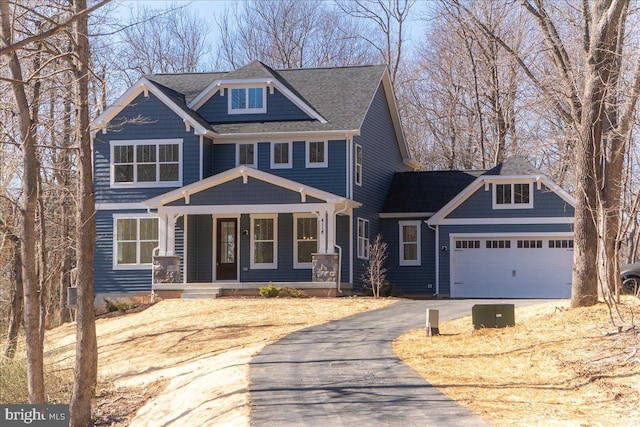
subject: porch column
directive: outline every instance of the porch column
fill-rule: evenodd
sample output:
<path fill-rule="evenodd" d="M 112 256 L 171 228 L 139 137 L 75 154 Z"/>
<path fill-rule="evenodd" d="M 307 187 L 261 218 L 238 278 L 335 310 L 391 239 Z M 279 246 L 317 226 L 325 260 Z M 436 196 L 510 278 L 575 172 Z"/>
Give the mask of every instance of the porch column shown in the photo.
<path fill-rule="evenodd" d="M 318 235 L 318 253 L 322 254 L 327 253 L 327 236 L 327 212 L 323 210 L 318 213 L 319 232 Z"/>
<path fill-rule="evenodd" d="M 167 255 L 167 216 L 164 214 L 158 213 L 158 255 L 163 256 Z"/>
<path fill-rule="evenodd" d="M 335 248 L 336 226 L 336 221 L 335 208 L 333 207 L 327 211 L 327 224 L 326 228 L 327 238 L 327 249 L 326 253 L 335 253 Z"/>
<path fill-rule="evenodd" d="M 175 255 L 175 228 L 176 222 L 178 218 L 177 215 L 168 214 L 167 217 L 167 246 L 166 255 L 171 256 Z"/>
<path fill-rule="evenodd" d="M 164 214 L 159 212 L 158 217 L 158 246 L 159 248 L 158 255 L 163 256 L 173 256 L 175 252 L 175 227 L 177 219 L 177 215 L 173 214 Z"/>

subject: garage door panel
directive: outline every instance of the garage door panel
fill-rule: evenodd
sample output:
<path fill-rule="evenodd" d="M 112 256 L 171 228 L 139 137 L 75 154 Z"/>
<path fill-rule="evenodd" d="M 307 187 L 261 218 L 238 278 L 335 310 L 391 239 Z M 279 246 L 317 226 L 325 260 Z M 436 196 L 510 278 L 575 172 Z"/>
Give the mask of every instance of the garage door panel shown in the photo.
<path fill-rule="evenodd" d="M 504 237 L 481 238 L 479 247 L 460 249 L 454 249 L 452 260 L 453 287 L 452 297 L 489 298 L 566 298 L 570 296 L 571 269 L 573 257 L 573 250 L 566 248 L 549 247 L 549 238 L 534 237 L 536 241 L 542 240 L 542 247 L 517 248 L 518 237 L 511 238 L 511 248 L 493 248 L 485 241 L 495 239 L 504 239 Z M 533 242 L 533 246 L 541 246 Z"/>

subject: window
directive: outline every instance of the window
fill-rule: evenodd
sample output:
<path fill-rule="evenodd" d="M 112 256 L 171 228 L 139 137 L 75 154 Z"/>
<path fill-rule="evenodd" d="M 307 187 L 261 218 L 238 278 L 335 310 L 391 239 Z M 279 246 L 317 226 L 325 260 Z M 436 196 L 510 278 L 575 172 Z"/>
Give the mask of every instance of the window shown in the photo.
<path fill-rule="evenodd" d="M 273 269 L 277 268 L 277 216 L 273 215 L 251 215 L 251 269 Z"/>
<path fill-rule="evenodd" d="M 357 254 L 358 258 L 365 259 L 369 259 L 369 221 L 358 217 L 357 222 Z"/>
<path fill-rule="evenodd" d="M 480 241 L 478 240 L 457 240 L 455 244 L 456 249 L 479 249 L 480 247 Z"/>
<path fill-rule="evenodd" d="M 158 245 L 158 218 L 149 216 L 137 217 L 128 217 L 116 216 L 114 219 L 114 268 L 127 268 L 144 266 L 151 267 L 153 251 Z"/>
<path fill-rule="evenodd" d="M 292 157 L 291 142 L 271 142 L 271 169 L 284 168 L 291 168 L 292 164 Z"/>
<path fill-rule="evenodd" d="M 111 141 L 112 187 L 159 187 L 182 186 L 182 176 L 181 152 L 182 140 L 140 140 L 136 141 Z"/>
<path fill-rule="evenodd" d="M 294 268 L 312 268 L 312 254 L 317 252 L 318 244 L 318 222 L 316 216 L 310 216 L 294 215 Z"/>
<path fill-rule="evenodd" d="M 253 87 L 251 88 L 231 88 L 230 91 L 228 110 L 228 114 L 247 114 L 266 113 L 266 90 L 262 87 Z"/>
<path fill-rule="evenodd" d="M 494 188 L 493 209 L 499 209 L 533 208 L 532 193 L 532 183 L 510 183 L 506 184 L 494 184 Z"/>
<path fill-rule="evenodd" d="M 421 265 L 420 254 L 421 250 L 420 246 L 420 221 L 399 221 L 400 233 L 399 237 L 400 249 L 400 257 L 399 264 L 405 266 L 417 266 Z"/>
<path fill-rule="evenodd" d="M 542 248 L 542 240 L 518 240 L 517 243 L 517 248 L 522 249 L 537 249 Z"/>
<path fill-rule="evenodd" d="M 487 240 L 486 243 L 486 248 L 491 249 L 501 249 L 505 248 L 507 249 L 511 248 L 511 241 L 509 240 Z"/>
<path fill-rule="evenodd" d="M 237 156 L 236 154 L 237 161 L 237 165 L 244 165 L 251 166 L 257 169 L 256 144 L 254 143 L 242 143 L 237 145 Z"/>
<path fill-rule="evenodd" d="M 356 185 L 361 186 L 363 180 L 362 151 L 362 147 L 356 143 L 355 148 L 355 181 Z"/>
<path fill-rule="evenodd" d="M 328 167 L 328 160 L 327 151 L 328 145 L 326 141 L 307 141 L 306 146 L 307 155 L 306 156 L 306 167 L 310 168 L 315 167 Z"/>
<path fill-rule="evenodd" d="M 564 239 L 562 240 L 550 240 L 549 243 L 549 248 L 562 249 L 573 249 L 574 247 L 574 240 L 572 239 Z"/>

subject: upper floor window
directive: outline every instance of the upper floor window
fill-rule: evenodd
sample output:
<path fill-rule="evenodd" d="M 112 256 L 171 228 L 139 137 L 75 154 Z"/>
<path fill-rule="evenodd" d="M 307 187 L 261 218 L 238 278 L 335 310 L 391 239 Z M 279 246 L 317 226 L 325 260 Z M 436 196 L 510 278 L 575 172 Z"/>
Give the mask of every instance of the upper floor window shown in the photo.
<path fill-rule="evenodd" d="M 531 181 L 526 183 L 516 183 L 494 184 L 493 205 L 493 209 L 533 208 L 533 196 L 532 185 Z"/>
<path fill-rule="evenodd" d="M 271 169 L 284 168 L 292 168 L 292 157 L 291 142 L 271 142 Z"/>
<path fill-rule="evenodd" d="M 115 268 L 138 268 L 142 266 L 151 266 L 153 251 L 158 245 L 158 218 L 144 214 L 137 216 L 114 216 L 114 254 L 113 259 Z"/>
<path fill-rule="evenodd" d="M 400 235 L 399 234 L 400 251 L 400 258 L 399 265 L 406 266 L 417 266 L 421 265 L 420 254 L 421 250 L 420 246 L 420 221 L 399 221 Z"/>
<path fill-rule="evenodd" d="M 355 182 L 357 186 L 362 186 L 363 170 L 362 147 L 356 143 L 355 148 Z"/>
<path fill-rule="evenodd" d="M 241 143 L 237 145 L 237 156 L 236 154 L 237 161 L 237 165 L 244 165 L 251 166 L 257 169 L 257 158 L 256 143 Z"/>
<path fill-rule="evenodd" d="M 111 187 L 125 186 L 130 187 L 166 187 L 182 185 L 182 169 L 181 154 L 182 140 L 173 139 L 169 140 L 145 140 L 111 141 Z"/>
<path fill-rule="evenodd" d="M 369 221 L 362 218 L 357 218 L 357 254 L 358 258 L 365 259 L 369 259 L 370 240 L 369 227 Z"/>
<path fill-rule="evenodd" d="M 243 114 L 266 113 L 266 92 L 263 87 L 252 87 L 250 88 L 231 88 L 230 91 L 228 110 L 228 114 Z"/>
<path fill-rule="evenodd" d="M 328 145 L 326 141 L 306 141 L 306 167 L 328 167 L 328 154 L 327 156 Z"/>

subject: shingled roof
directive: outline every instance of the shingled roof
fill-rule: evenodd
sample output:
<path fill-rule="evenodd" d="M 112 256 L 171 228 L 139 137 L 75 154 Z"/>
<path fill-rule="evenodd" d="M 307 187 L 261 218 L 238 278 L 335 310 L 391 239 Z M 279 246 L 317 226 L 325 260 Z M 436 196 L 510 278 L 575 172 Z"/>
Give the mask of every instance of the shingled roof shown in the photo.
<path fill-rule="evenodd" d="M 208 124 L 209 128 L 219 134 L 249 133 L 266 132 L 329 131 L 343 131 L 359 130 L 386 69 L 385 65 L 278 70 L 274 70 L 258 61 L 227 73 L 198 73 L 146 75 L 145 78 L 155 84 L 172 99 L 181 98 L 179 105 L 189 111 L 190 116 L 198 113 L 190 109 L 186 106 L 212 83 L 217 80 L 232 80 L 266 78 L 273 78 L 277 80 L 326 119 L 327 124 L 316 120 L 309 120 Z"/>

